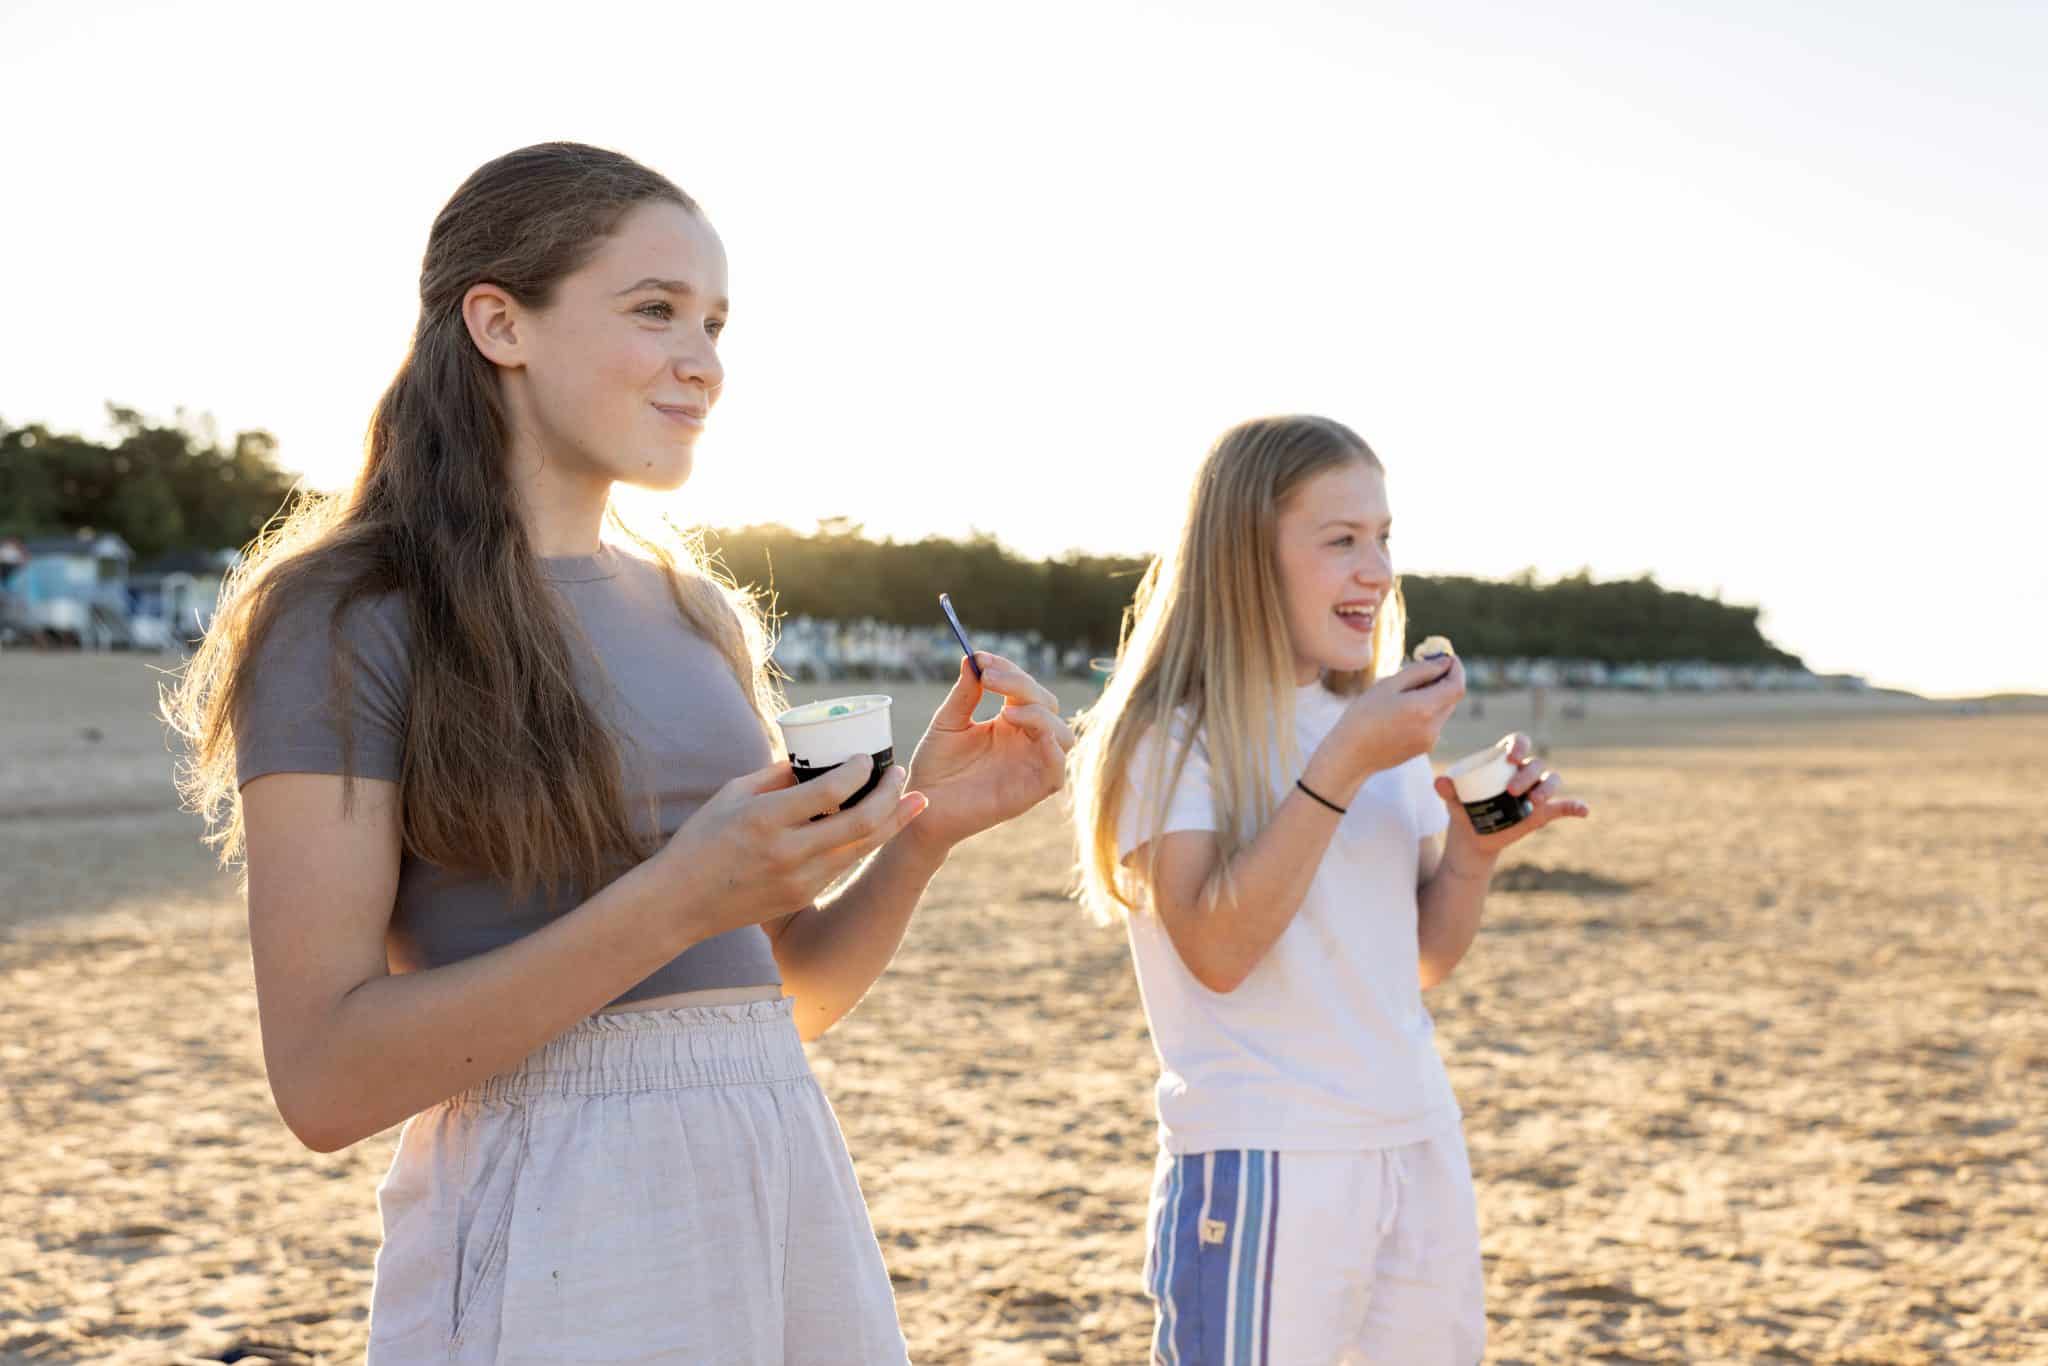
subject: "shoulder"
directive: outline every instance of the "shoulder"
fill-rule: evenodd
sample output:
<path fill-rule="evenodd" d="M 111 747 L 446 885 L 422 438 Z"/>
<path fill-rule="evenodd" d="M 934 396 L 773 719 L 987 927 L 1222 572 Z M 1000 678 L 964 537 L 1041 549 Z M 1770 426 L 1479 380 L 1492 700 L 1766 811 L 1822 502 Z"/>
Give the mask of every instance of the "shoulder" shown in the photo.
<path fill-rule="evenodd" d="M 616 570 L 603 586 L 639 614 L 674 617 L 680 612 L 682 619 L 737 632 L 744 628 L 744 615 L 728 588 L 680 557 L 673 566 L 628 547 L 614 546 L 606 548 Z"/>
<path fill-rule="evenodd" d="M 1149 750 L 1164 746 L 1169 753 L 1176 753 L 1183 749 L 1206 749 L 1205 731 L 1190 706 L 1183 705 L 1175 708 L 1164 720 L 1154 719 L 1144 724 L 1135 743 L 1138 747 Z"/>
<path fill-rule="evenodd" d="M 258 588 L 264 595 L 247 627 L 251 633 L 241 656 L 236 687 L 238 723 L 252 733 L 271 723 L 299 723 L 310 714 L 368 716 L 398 730 L 411 703 L 415 675 L 410 608 L 403 594 L 397 590 L 360 592 L 315 565 Z"/>
<path fill-rule="evenodd" d="M 338 644 L 365 663 L 403 668 L 410 660 L 412 637 L 409 609 L 403 594 L 395 590 L 350 594 L 342 585 L 311 578 L 272 590 L 279 595 L 269 610 L 268 628 L 258 647 L 260 655 L 329 656 Z"/>
<path fill-rule="evenodd" d="M 242 784 L 270 772 L 352 773 L 359 777 L 398 780 L 412 683 L 407 607 L 398 593 L 349 596 L 343 590 L 295 575 L 267 590 L 276 595 L 261 604 L 259 628 L 241 662 L 232 701 L 238 780 Z"/>
<path fill-rule="evenodd" d="M 1185 706 L 1163 720 L 1146 725 L 1127 750 L 1126 777 L 1131 791 L 1143 797 L 1180 802 L 1207 801 L 1211 766 L 1207 743 L 1202 728 Z"/>
<path fill-rule="evenodd" d="M 1134 776 L 1141 786 L 1148 786 L 1169 776 L 1178 768 L 1192 768 L 1206 770 L 1208 762 L 1207 749 L 1202 731 L 1187 708 L 1181 707 L 1163 721 L 1156 720 L 1144 725 L 1127 751 Z"/>

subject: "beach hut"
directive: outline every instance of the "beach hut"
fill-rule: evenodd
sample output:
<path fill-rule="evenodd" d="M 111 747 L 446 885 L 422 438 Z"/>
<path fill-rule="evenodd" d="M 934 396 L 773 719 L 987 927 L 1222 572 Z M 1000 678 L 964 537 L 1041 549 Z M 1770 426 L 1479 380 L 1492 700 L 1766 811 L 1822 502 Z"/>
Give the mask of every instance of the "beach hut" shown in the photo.
<path fill-rule="evenodd" d="M 96 648 L 113 648 L 130 644 L 126 583 L 134 552 L 121 536 L 84 529 L 70 536 L 27 539 L 15 542 L 24 560 L 7 575 L 6 586 L 28 632 L 39 637 Z"/>
<path fill-rule="evenodd" d="M 161 649 L 198 642 L 216 609 L 224 580 L 239 558 L 235 550 L 195 551 L 171 552 L 137 567 L 128 577 L 127 595 L 133 633 L 138 646 Z"/>
<path fill-rule="evenodd" d="M 28 561 L 25 545 L 18 538 L 0 538 L 0 646 L 11 645 L 34 635 L 34 627 L 24 600 L 12 590 L 12 580 L 15 574 Z"/>

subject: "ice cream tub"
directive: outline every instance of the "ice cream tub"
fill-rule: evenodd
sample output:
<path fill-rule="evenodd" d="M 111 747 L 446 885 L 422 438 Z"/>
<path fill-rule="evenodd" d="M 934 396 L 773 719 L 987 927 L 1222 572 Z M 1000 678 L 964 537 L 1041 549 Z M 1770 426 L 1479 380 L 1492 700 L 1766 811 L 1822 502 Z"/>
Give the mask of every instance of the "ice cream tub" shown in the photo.
<path fill-rule="evenodd" d="M 814 780 L 860 754 L 871 755 L 875 768 L 865 784 L 841 805 L 849 808 L 873 791 L 894 760 L 890 710 L 892 697 L 880 693 L 827 699 L 792 707 L 776 717 L 797 780 L 801 783 Z"/>
<path fill-rule="evenodd" d="M 1508 736 L 1486 749 L 1456 760 L 1445 771 L 1477 834 L 1486 835 L 1507 829 L 1533 814 L 1533 805 L 1525 798 L 1509 793 L 1507 787 L 1517 768 L 1511 758 L 1514 737 Z"/>

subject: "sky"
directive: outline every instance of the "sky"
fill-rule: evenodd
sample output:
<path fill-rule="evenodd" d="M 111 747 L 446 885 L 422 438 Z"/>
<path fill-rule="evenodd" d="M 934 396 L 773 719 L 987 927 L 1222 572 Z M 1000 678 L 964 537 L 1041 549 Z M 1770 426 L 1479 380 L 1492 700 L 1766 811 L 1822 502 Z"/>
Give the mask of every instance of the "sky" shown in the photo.
<path fill-rule="evenodd" d="M 223 433 L 261 426 L 313 487 L 344 486 L 359 460 L 364 425 L 413 328 L 419 258 L 433 214 L 474 166 L 524 143 L 564 137 L 628 151 L 697 197 L 727 245 L 733 294 L 725 393 L 676 510 L 711 525 L 849 516 L 880 536 L 992 532 L 1024 553 L 1159 550 L 1173 536 L 1194 466 L 1224 427 L 1267 412 L 1325 412 L 1360 430 L 1388 467 L 1398 567 L 1424 573 L 1638 576 L 1763 607 L 1765 633 L 1815 668 L 1939 695 L 2048 688 L 2048 556 L 2036 549 L 2048 490 L 2048 92 L 2048 6 L 1770 2 L 1382 3 L 915 5 L 138 5 L 11 0 L 0 19 L 0 418 L 103 435 L 103 404 L 211 413 Z"/>

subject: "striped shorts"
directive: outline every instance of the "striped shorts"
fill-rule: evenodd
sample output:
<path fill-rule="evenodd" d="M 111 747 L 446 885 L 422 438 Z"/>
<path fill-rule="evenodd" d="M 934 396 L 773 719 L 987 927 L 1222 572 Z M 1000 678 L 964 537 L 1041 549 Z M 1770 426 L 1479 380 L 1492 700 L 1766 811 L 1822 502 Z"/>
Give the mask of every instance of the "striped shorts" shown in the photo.
<path fill-rule="evenodd" d="M 1350 1151 L 1225 1150 L 1160 1156 L 1150 1203 L 1144 1281 L 1156 1311 L 1150 1361 L 1164 1366 L 1330 1366 L 1345 1363 L 1403 1366 L 1471 1366 L 1483 1357 L 1486 1327 L 1475 1197 L 1462 1133 L 1455 1126 L 1435 1138 L 1391 1149 Z"/>

